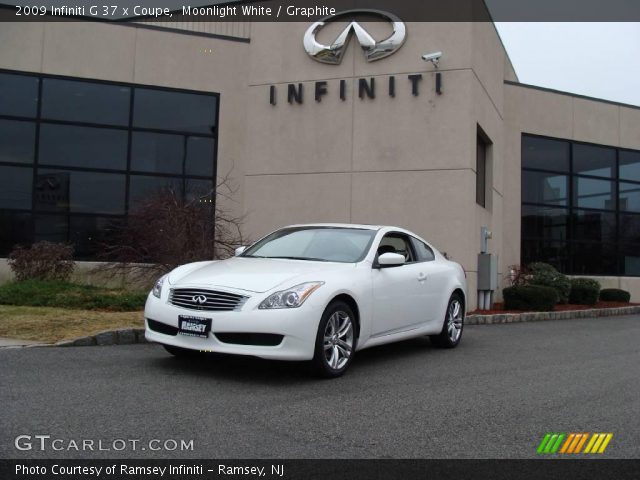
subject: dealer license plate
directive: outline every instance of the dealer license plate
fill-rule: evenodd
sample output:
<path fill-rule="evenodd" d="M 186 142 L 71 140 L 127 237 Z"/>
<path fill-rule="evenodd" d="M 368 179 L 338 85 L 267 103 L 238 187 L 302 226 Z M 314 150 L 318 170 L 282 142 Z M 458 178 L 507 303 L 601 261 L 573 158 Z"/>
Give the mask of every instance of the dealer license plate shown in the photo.
<path fill-rule="evenodd" d="M 182 335 L 199 337 L 202 338 L 207 338 L 209 333 L 211 330 L 211 319 L 201 317 L 187 316 L 179 315 L 179 329 L 178 333 Z"/>

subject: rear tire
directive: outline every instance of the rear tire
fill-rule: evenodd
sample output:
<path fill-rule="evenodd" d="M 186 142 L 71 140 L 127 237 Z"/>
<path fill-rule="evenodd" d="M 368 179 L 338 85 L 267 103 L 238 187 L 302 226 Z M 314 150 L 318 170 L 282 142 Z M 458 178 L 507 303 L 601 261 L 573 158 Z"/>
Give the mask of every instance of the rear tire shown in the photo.
<path fill-rule="evenodd" d="M 464 301 L 462 297 L 459 293 L 454 293 L 451 297 L 448 304 L 442 329 L 439 335 L 431 335 L 430 339 L 433 344 L 442 348 L 455 348 L 460 342 L 462 335 L 464 325 L 465 311 Z"/>
<path fill-rule="evenodd" d="M 325 310 L 319 324 L 315 345 L 315 351 L 312 365 L 316 374 L 325 378 L 335 378 L 344 374 L 353 359 L 357 342 L 357 326 L 354 313 L 347 303 L 337 301 L 331 303 Z"/>

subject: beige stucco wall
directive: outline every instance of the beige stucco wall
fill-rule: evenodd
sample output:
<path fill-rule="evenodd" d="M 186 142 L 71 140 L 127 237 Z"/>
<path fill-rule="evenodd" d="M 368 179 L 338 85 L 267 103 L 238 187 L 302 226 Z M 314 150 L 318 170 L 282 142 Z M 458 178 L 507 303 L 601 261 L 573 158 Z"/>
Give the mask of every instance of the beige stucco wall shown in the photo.
<path fill-rule="evenodd" d="M 576 96 L 517 85 L 507 84 L 505 88 L 505 157 L 504 176 L 509 180 L 505 183 L 504 236 L 510 240 L 503 247 L 501 264 L 503 269 L 509 264 L 519 264 L 520 258 L 521 149 L 521 136 L 522 132 L 640 150 L 640 109 Z M 607 277 L 589 276 L 599 280 L 604 287 L 622 288 L 631 292 L 632 301 L 640 301 L 640 277 Z"/>

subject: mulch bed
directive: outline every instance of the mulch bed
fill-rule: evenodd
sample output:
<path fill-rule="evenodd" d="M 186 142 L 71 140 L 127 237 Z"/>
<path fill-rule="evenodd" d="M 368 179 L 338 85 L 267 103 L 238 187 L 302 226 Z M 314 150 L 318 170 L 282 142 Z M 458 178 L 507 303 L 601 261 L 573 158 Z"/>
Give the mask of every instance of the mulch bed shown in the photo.
<path fill-rule="evenodd" d="M 601 301 L 594 305 L 559 304 L 555 306 L 554 311 L 562 311 L 585 310 L 590 309 L 613 308 L 636 306 L 640 304 L 636 303 L 614 302 L 603 302 Z M 490 310 L 475 310 L 467 313 L 467 315 L 490 315 L 510 313 L 518 314 L 519 313 L 525 313 L 525 311 L 517 310 L 503 310 L 503 304 L 498 302 L 494 304 L 494 308 Z"/>

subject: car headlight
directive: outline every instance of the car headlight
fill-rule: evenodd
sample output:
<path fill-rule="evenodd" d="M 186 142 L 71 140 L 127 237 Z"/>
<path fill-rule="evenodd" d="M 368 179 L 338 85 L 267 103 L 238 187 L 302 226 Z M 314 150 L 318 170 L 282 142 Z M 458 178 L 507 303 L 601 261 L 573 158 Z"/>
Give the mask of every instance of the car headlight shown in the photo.
<path fill-rule="evenodd" d="M 161 298 L 162 288 L 167 275 L 164 275 L 158 279 L 154 285 L 153 289 L 152 290 L 153 295 L 158 298 Z"/>
<path fill-rule="evenodd" d="M 323 282 L 306 282 L 284 290 L 273 293 L 260 303 L 259 309 L 271 309 L 294 308 L 301 306 L 308 297 L 317 289 L 325 283 Z"/>

